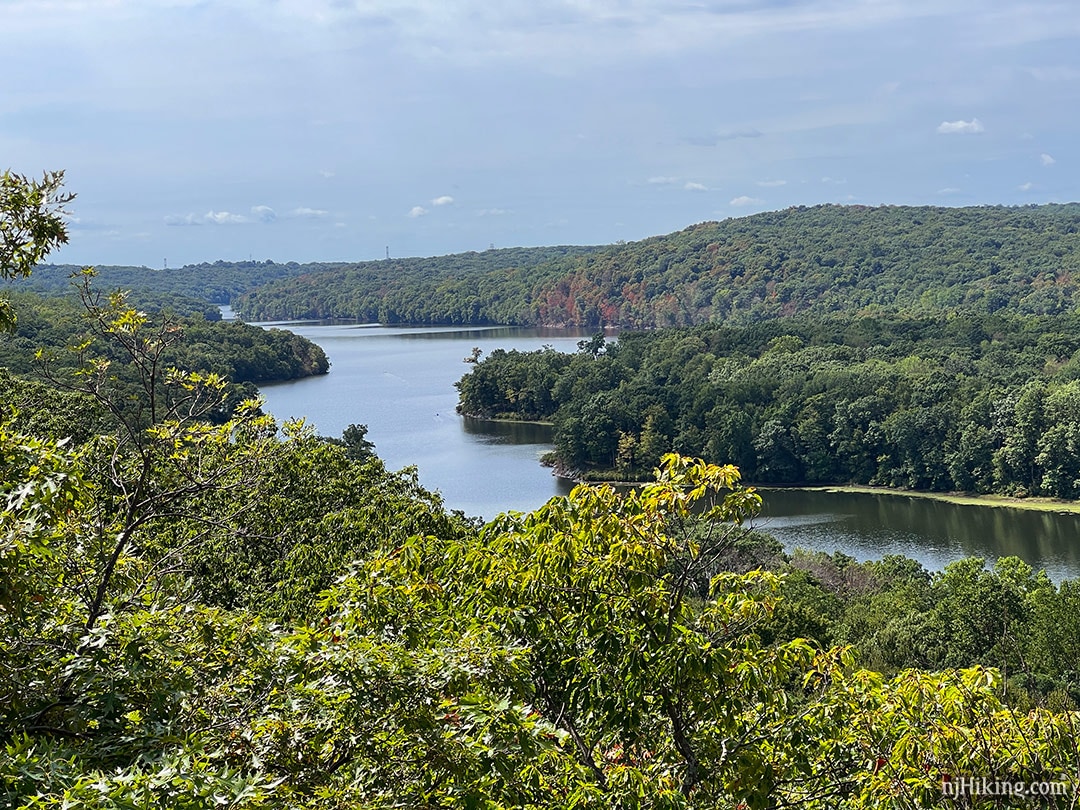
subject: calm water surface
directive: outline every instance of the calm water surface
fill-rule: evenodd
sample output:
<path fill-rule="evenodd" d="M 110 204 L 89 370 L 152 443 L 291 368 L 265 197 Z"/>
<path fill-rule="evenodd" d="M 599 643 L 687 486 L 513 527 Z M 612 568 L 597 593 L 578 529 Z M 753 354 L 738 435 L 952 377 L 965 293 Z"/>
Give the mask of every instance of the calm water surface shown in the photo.
<path fill-rule="evenodd" d="M 529 511 L 570 488 L 539 463 L 540 456 L 551 449 L 549 428 L 538 425 L 514 425 L 470 421 L 456 414 L 457 392 L 453 384 L 471 368 L 463 360 L 475 345 L 487 353 L 496 348 L 530 351 L 549 345 L 560 351 L 576 352 L 577 342 L 590 333 L 577 331 L 495 328 L 404 328 L 307 324 L 287 324 L 289 330 L 313 340 L 327 352 L 332 364 L 330 374 L 260 388 L 269 409 L 279 420 L 302 417 L 314 424 L 320 434 L 338 437 L 350 423 L 366 424 L 377 452 L 391 470 L 415 465 L 422 485 L 440 492 L 449 508 L 489 519 L 506 510 Z"/>
<path fill-rule="evenodd" d="M 828 552 L 839 550 L 859 560 L 878 559 L 887 554 L 900 554 L 920 561 L 927 569 L 940 570 L 949 562 L 968 556 L 984 557 L 991 563 L 1000 556 L 1018 556 L 1057 580 L 1080 576 L 1080 515 L 996 507 L 967 506 L 908 496 L 773 489 L 761 490 L 765 508 L 755 525 L 778 538 L 788 549 L 797 547 Z"/>
<path fill-rule="evenodd" d="M 548 344 L 559 351 L 573 351 L 586 332 L 497 328 L 421 329 L 289 323 L 288 328 L 317 342 L 329 355 L 333 366 L 329 375 L 262 387 L 270 411 L 280 419 L 304 417 L 323 435 L 339 436 L 350 423 L 366 423 L 378 453 L 392 470 L 414 464 L 425 487 L 440 491 L 449 508 L 489 519 L 506 510 L 528 511 L 571 488 L 539 464 L 539 457 L 550 449 L 550 432 L 545 426 L 479 422 L 456 415 L 457 392 L 452 384 L 470 369 L 462 360 L 475 345 L 487 353 L 496 348 L 534 350 Z M 1013 554 L 1059 579 L 1080 576 L 1080 516 L 1000 508 L 964 506 L 901 496 L 777 490 L 762 491 L 766 506 L 756 525 L 776 536 L 787 547 L 845 553 L 862 561 L 900 553 L 936 571 L 952 560 L 975 554 L 991 560 Z"/>

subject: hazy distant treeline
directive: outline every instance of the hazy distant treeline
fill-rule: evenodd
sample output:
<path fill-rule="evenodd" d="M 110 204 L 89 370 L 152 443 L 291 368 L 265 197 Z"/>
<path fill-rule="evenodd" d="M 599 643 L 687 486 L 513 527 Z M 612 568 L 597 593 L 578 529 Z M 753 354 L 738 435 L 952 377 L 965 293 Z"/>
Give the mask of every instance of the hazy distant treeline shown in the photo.
<path fill-rule="evenodd" d="M 551 248 L 500 251 L 308 269 L 292 278 L 275 280 L 241 297 L 240 306 L 248 318 L 345 317 L 388 323 L 563 325 L 589 328 L 610 325 L 639 329 L 718 322 L 744 324 L 771 317 L 801 314 L 904 312 L 923 315 L 960 308 L 989 314 L 1004 309 L 1023 314 L 1050 314 L 1073 309 L 1077 287 L 1074 277 L 1080 265 L 1080 203 L 1019 208 L 993 207 L 964 208 L 829 206 L 798 208 L 694 226 L 679 232 L 632 243 L 591 249 Z"/>

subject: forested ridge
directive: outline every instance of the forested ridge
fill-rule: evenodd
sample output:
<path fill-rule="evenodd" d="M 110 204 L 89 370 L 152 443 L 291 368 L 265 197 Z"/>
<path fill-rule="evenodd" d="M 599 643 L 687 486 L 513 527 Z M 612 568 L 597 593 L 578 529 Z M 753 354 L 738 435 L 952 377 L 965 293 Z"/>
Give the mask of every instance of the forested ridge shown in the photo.
<path fill-rule="evenodd" d="M 25 810 L 423 808 L 832 810 L 1000 807 L 998 796 L 956 796 L 956 780 L 985 777 L 1032 790 L 1040 807 L 1075 807 L 1080 793 L 1080 587 L 1053 583 L 1017 559 L 961 561 L 934 575 L 902 557 L 861 564 L 840 555 L 787 554 L 751 527 L 762 500 L 734 467 L 666 454 L 650 486 L 629 492 L 585 485 L 531 513 L 503 515 L 486 524 L 450 511 L 408 471 L 388 471 L 355 425 L 337 442 L 320 439 L 301 424 L 278 425 L 251 401 L 231 402 L 227 380 L 214 371 L 186 368 L 202 355 L 191 344 L 232 325 L 190 323 L 133 308 L 123 294 L 95 295 L 86 278 L 73 318 L 83 339 L 35 380 L 0 373 L 0 805 Z M 0 182 L 0 277 L 20 279 L 65 238 L 58 174 L 35 180 L 4 172 Z M 766 355 L 785 362 L 835 329 L 802 335 L 726 332 L 722 342 L 748 349 L 768 338 Z M 58 315 L 70 302 L 15 296 L 0 307 L 3 327 L 49 337 L 33 305 Z M 610 371 L 619 352 L 647 349 L 648 337 L 631 337 L 610 353 L 600 335 L 569 362 Z M 878 332 L 912 344 L 946 326 L 865 323 L 851 328 L 868 348 Z M 995 326 L 1022 347 L 1024 327 Z M 955 344 L 970 343 L 974 327 L 961 321 Z"/>
<path fill-rule="evenodd" d="M 247 318 L 340 317 L 387 323 L 448 324 L 483 323 L 646 329 L 716 322 L 745 324 L 768 318 L 798 314 L 905 312 L 920 315 L 963 308 L 990 314 L 1003 309 L 1022 314 L 1050 314 L 1074 308 L 1080 264 L 1080 204 L 1020 207 L 877 207 L 828 205 L 796 208 L 692 226 L 674 234 L 584 251 L 568 249 L 538 264 L 532 249 L 519 253 L 500 251 L 404 261 L 374 262 L 316 272 L 268 284 L 241 297 L 240 307 Z"/>
<path fill-rule="evenodd" d="M 255 320 L 286 318 L 350 318 L 367 322 L 421 324 L 530 324 L 530 291 L 538 279 L 555 278 L 570 261 L 604 251 L 598 247 L 551 247 L 498 249 L 428 258 L 395 259 L 346 265 L 332 270 L 308 272 L 278 284 L 266 284 L 239 297 L 237 305 L 245 318 Z"/>
<path fill-rule="evenodd" d="M 329 275 L 344 277 L 346 284 L 364 287 L 365 311 L 377 311 L 382 296 L 391 295 L 396 312 L 412 313 L 416 303 L 409 299 L 417 285 L 435 285 L 440 294 L 455 299 L 476 318 L 481 299 L 468 286 L 481 276 L 495 274 L 506 280 L 565 258 L 595 252 L 599 247 L 549 247 L 500 249 L 430 258 L 410 258 L 367 262 L 309 263 L 261 261 L 197 263 L 169 269 L 105 265 L 94 268 L 102 288 L 131 290 L 134 303 L 171 307 L 175 311 L 191 312 L 204 311 L 206 304 L 232 304 L 239 308 L 243 298 L 244 314 L 250 320 L 262 319 L 260 310 L 250 306 L 244 294 L 279 280 L 299 278 L 297 288 L 303 295 Z M 19 288 L 51 296 L 72 294 L 70 277 L 83 268 L 75 265 L 40 264 L 31 276 L 20 281 Z M 312 298 L 306 305 L 291 302 L 289 318 L 318 318 L 351 317 L 336 301 Z M 452 315 L 445 322 L 455 322 L 462 315 Z"/>
<path fill-rule="evenodd" d="M 216 304 L 229 304 L 247 290 L 272 281 L 304 273 L 325 271 L 342 265 L 329 263 L 311 263 L 302 265 L 295 262 L 252 261 L 230 262 L 219 260 L 170 268 L 151 268 L 143 266 L 102 265 L 96 267 L 100 283 L 104 288 L 132 290 L 140 293 L 174 297 Z M 19 283 L 20 288 L 51 295 L 70 293 L 70 275 L 80 272 L 83 266 L 66 264 L 42 264 L 34 268 L 33 274 Z"/>
<path fill-rule="evenodd" d="M 249 320 L 305 318 L 349 318 L 369 322 L 423 324 L 500 324 L 647 329 L 715 322 L 745 324 L 772 317 L 796 314 L 909 312 L 921 315 L 961 308 L 988 314 L 1003 309 L 1026 314 L 1049 314 L 1073 308 L 1079 259 L 1080 204 L 1016 207 L 814 206 L 699 224 L 676 233 L 614 246 L 511 248 L 434 257 L 334 263 L 212 262 L 167 269 L 111 266 L 98 267 L 102 285 L 173 303 L 174 310 L 198 311 L 199 302 L 234 305 Z M 46 294 L 65 294 L 73 265 L 41 265 L 22 287 Z"/>

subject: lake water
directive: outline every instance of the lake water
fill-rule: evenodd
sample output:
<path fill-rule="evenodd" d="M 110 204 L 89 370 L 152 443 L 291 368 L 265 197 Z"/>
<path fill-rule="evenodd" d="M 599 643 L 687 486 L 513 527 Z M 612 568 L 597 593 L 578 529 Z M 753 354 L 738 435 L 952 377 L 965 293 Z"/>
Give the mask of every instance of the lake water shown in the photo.
<path fill-rule="evenodd" d="M 958 505 L 931 499 L 897 495 L 770 489 L 760 491 L 765 505 L 756 526 L 778 538 L 789 549 L 797 547 L 828 552 L 839 550 L 859 560 L 878 559 L 887 554 L 898 554 L 918 560 L 928 569 L 941 571 L 948 562 L 970 556 L 980 556 L 991 562 L 1001 556 L 1019 556 L 1037 569 L 1044 569 L 1055 580 L 1080 577 L 1080 515 L 1000 507 Z"/>
<path fill-rule="evenodd" d="M 487 353 L 496 348 L 532 350 L 548 345 L 560 351 L 574 351 L 586 332 L 497 328 L 401 328 L 290 323 L 287 328 L 320 344 L 333 363 L 329 375 L 262 387 L 268 410 L 280 419 L 303 417 L 315 424 L 320 435 L 339 436 L 350 423 L 365 423 L 378 453 L 392 470 L 415 464 L 422 484 L 441 493 L 448 507 L 488 519 L 506 510 L 528 511 L 569 490 L 570 483 L 556 478 L 538 460 L 550 447 L 550 429 L 536 425 L 479 422 L 456 415 L 457 392 L 453 385 L 470 368 L 463 360 L 475 345 Z M 764 490 L 765 509 L 756 526 L 776 536 L 787 547 L 845 553 L 862 561 L 898 553 L 918 560 L 929 569 L 939 570 L 950 561 L 974 554 L 992 560 L 1007 555 L 1018 556 L 1057 579 L 1080 576 L 1080 516 L 1002 508 L 963 506 L 904 496 L 851 494 L 793 490 Z"/>
<path fill-rule="evenodd" d="M 538 462 L 550 448 L 550 428 L 542 425 L 491 423 L 468 420 L 456 414 L 457 391 L 453 384 L 471 368 L 463 360 L 475 345 L 487 353 L 496 348 L 530 351 L 549 345 L 560 351 L 576 351 L 578 341 L 590 335 L 583 331 L 489 328 L 401 328 L 343 325 L 287 324 L 289 330 L 313 340 L 327 352 L 332 364 L 330 374 L 260 388 L 269 409 L 279 420 L 302 417 L 313 423 L 321 435 L 338 437 L 350 423 L 367 424 L 368 438 L 391 470 L 415 464 L 423 486 L 440 492 L 449 508 L 489 519 L 506 510 L 530 511 L 554 496 L 567 493 L 571 487 Z"/>

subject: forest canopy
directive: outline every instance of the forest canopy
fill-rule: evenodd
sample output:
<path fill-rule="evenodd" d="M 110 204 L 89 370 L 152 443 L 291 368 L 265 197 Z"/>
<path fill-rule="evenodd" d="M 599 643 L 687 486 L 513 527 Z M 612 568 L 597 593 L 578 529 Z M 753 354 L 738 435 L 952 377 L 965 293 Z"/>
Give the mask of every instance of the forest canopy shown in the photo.
<path fill-rule="evenodd" d="M 648 478 L 663 453 L 674 451 L 739 466 L 749 481 L 788 484 L 868 484 L 923 490 L 1034 495 L 1076 499 L 1080 491 L 1080 316 L 1021 316 L 998 313 L 931 317 L 786 318 L 747 327 L 708 326 L 621 334 L 616 342 L 582 342 L 579 353 L 493 351 L 458 382 L 461 412 L 482 417 L 554 421 L 555 463 L 565 471 L 608 478 Z"/>
<path fill-rule="evenodd" d="M 532 325 L 645 329 L 716 322 L 744 325 L 776 316 L 905 313 L 921 316 L 960 309 L 986 314 L 1004 310 L 1021 314 L 1050 314 L 1074 310 L 1080 259 L 1080 204 L 1019 207 L 816 206 L 796 208 L 692 226 L 680 232 L 625 244 L 587 249 L 523 249 L 400 261 L 370 262 L 312 272 L 263 286 L 241 297 L 239 307 L 247 318 L 340 317 L 387 323 Z"/>

